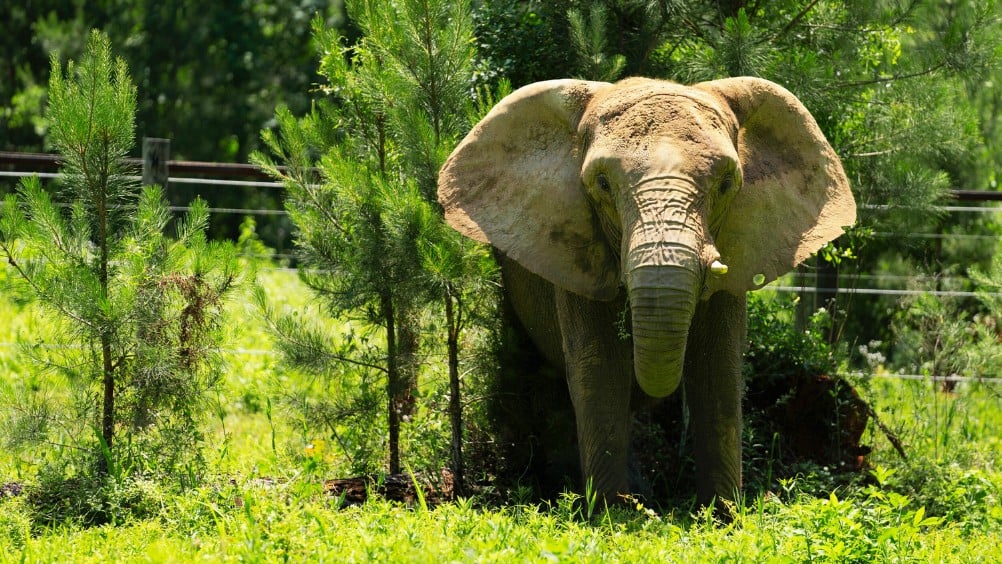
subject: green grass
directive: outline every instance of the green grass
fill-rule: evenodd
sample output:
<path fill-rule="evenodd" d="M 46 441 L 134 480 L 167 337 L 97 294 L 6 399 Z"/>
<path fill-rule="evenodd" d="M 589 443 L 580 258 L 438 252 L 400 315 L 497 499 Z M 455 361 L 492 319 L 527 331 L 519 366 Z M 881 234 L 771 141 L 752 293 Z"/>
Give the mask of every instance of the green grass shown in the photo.
<path fill-rule="evenodd" d="M 85 529 L 65 527 L 8 547 L 10 560 L 53 561 L 72 555 L 72 561 L 320 561 L 576 561 L 599 562 L 650 561 L 807 561 L 974 561 L 995 554 L 999 529 L 964 533 L 961 527 L 871 496 L 799 500 L 787 504 L 775 499 L 761 502 L 726 527 L 699 516 L 665 517 L 642 511 L 615 510 L 587 523 L 567 502 L 552 507 L 520 506 L 489 510 L 480 509 L 470 502 L 458 502 L 427 511 L 379 501 L 360 507 L 337 510 L 330 499 L 293 494 L 283 487 L 247 485 L 197 491 L 167 500 L 160 518 L 120 525 Z"/>
<path fill-rule="evenodd" d="M 811 496 L 825 480 L 812 472 L 783 480 L 772 492 L 744 502 L 732 523 L 722 525 L 703 513 L 689 514 L 680 508 L 657 511 L 641 506 L 617 508 L 586 519 L 579 499 L 571 493 L 550 505 L 516 504 L 496 508 L 475 497 L 429 509 L 419 504 L 413 507 L 376 500 L 364 506 L 341 509 L 321 491 L 322 479 L 343 475 L 349 465 L 339 449 L 315 441 L 325 435 L 300 423 L 283 409 L 282 395 L 288 384 L 304 377 L 282 367 L 253 311 L 243 302 L 231 303 L 231 350 L 227 354 L 227 377 L 210 418 L 208 457 L 214 475 L 207 486 L 179 493 L 164 483 L 131 484 L 141 492 L 146 509 L 142 518 L 126 516 L 121 524 L 87 528 L 70 523 L 48 528 L 33 528 L 25 496 L 0 500 L 0 562 L 388 561 L 587 562 L 800 562 L 810 560 L 829 562 L 989 562 L 1002 560 L 1002 472 L 995 462 L 1002 459 L 1002 389 L 985 384 L 964 385 L 953 394 L 942 394 L 933 383 L 874 379 L 860 386 L 886 422 L 904 441 L 909 459 L 902 461 L 879 431 L 872 431 L 863 441 L 874 445 L 872 480 L 839 487 L 825 496 Z M 40 327 L 29 309 L 0 298 L 0 342 L 12 343 Z M 265 271 L 261 280 L 273 299 L 305 312 L 312 306 L 293 274 Z M 44 447 L 30 452 L 0 452 L 0 482 L 33 482 Z M 31 365 L 8 347 L 0 348 L 0 389 L 10 390 L 18 379 L 37 378 Z"/>

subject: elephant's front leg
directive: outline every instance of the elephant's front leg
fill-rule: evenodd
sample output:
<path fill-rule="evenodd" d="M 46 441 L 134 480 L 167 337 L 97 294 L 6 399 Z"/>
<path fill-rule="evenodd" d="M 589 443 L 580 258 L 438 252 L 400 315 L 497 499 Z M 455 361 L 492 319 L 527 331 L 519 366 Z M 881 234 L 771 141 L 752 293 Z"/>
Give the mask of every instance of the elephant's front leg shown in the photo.
<path fill-rule="evenodd" d="M 684 380 L 685 397 L 689 408 L 696 467 L 697 496 L 700 503 L 706 505 L 715 499 L 718 509 L 723 509 L 725 500 L 735 500 L 742 486 L 741 449 L 742 417 L 741 402 L 743 393 L 742 356 L 745 340 L 746 304 L 744 295 L 738 297 L 726 292 L 718 292 L 699 304 L 690 330 Z"/>
<path fill-rule="evenodd" d="M 586 483 L 591 482 L 592 490 L 608 503 L 617 503 L 620 494 L 630 493 L 627 469 L 630 435 L 630 403 L 632 375 L 629 343 L 620 337 L 617 321 L 624 307 L 624 301 L 597 302 L 557 289 L 556 302 L 563 340 L 563 348 L 569 392 L 574 406 L 582 473 Z"/>

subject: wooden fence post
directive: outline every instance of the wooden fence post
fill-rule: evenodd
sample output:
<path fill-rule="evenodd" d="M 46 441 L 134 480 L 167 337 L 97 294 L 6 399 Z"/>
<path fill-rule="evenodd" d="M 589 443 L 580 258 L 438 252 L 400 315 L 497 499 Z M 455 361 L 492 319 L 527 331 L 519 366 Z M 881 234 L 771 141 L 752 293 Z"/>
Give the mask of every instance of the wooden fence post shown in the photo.
<path fill-rule="evenodd" d="M 795 279 L 800 281 L 800 289 L 797 293 L 798 297 L 795 307 L 795 317 L 794 321 L 796 332 L 801 333 L 808 329 L 808 319 L 816 310 L 816 298 L 813 287 L 811 289 L 805 279 L 809 272 L 809 268 L 804 264 L 798 266 L 796 271 L 797 275 Z"/>
<path fill-rule="evenodd" d="M 838 280 L 838 266 L 819 255 L 817 259 L 816 301 L 815 308 L 822 307 L 826 308 L 832 318 L 832 324 L 827 337 L 828 343 L 834 345 L 840 333 L 841 325 L 840 313 L 837 308 Z"/>
<path fill-rule="evenodd" d="M 159 185 L 166 195 L 168 187 L 168 163 L 170 152 L 170 139 L 145 137 L 143 141 L 142 152 L 142 184 L 147 185 Z"/>
<path fill-rule="evenodd" d="M 829 262 L 819 255 L 815 257 L 813 270 L 816 274 L 813 288 L 805 282 L 802 285 L 802 290 L 798 292 L 799 299 L 796 306 L 794 321 L 796 330 L 800 332 L 807 330 L 809 319 L 819 308 L 826 308 L 832 317 L 833 323 L 827 337 L 830 344 L 834 344 L 839 334 L 840 329 L 839 322 L 836 318 L 839 314 L 837 307 L 837 302 L 839 283 L 839 273 L 838 266 Z M 802 264 L 797 270 L 802 276 L 812 269 Z"/>

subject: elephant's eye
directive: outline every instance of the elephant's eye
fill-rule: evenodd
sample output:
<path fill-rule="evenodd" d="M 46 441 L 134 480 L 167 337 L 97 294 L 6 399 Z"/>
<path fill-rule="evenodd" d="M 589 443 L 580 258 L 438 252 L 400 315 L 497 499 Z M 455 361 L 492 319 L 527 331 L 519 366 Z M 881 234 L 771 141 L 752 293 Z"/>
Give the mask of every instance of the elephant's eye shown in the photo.
<path fill-rule="evenodd" d="M 730 191 L 733 186 L 734 182 L 734 174 L 726 174 L 722 180 L 719 189 L 720 194 L 725 194 Z"/>
<path fill-rule="evenodd" d="M 611 191 L 611 186 L 609 181 L 604 174 L 599 174 L 596 179 L 596 182 L 598 186 L 602 191 L 607 193 Z"/>

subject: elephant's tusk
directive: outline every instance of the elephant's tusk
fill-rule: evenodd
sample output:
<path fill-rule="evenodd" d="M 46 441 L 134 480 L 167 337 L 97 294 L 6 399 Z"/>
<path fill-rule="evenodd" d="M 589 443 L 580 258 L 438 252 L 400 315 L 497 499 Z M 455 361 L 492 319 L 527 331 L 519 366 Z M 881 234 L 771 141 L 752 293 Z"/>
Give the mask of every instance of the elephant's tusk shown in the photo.
<path fill-rule="evenodd" d="M 710 266 L 710 272 L 715 275 L 725 275 L 728 271 L 728 266 L 716 259 Z"/>

